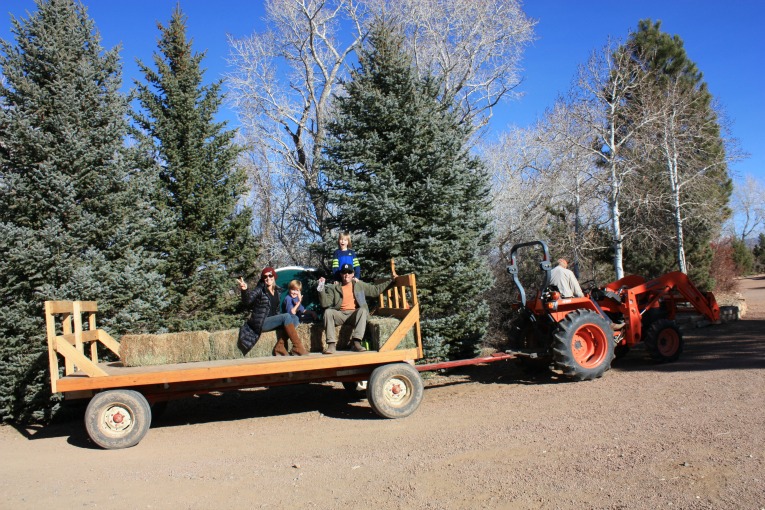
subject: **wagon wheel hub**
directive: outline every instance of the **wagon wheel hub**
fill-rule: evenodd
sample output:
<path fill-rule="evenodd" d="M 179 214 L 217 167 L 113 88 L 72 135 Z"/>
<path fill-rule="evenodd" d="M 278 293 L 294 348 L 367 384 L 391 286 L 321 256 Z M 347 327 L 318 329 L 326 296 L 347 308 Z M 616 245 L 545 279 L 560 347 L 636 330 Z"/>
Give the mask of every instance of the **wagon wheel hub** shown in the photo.
<path fill-rule="evenodd" d="M 123 405 L 113 405 L 106 410 L 103 415 L 103 421 L 105 429 L 112 432 L 122 432 L 132 427 L 133 421 L 131 414 Z"/>

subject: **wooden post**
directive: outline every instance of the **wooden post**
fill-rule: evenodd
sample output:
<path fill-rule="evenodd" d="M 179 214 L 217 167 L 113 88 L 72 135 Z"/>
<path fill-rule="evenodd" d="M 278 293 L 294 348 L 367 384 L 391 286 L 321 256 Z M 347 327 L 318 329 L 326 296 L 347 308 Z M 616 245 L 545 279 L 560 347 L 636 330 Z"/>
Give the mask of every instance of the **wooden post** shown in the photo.
<path fill-rule="evenodd" d="M 96 321 L 95 312 L 91 310 L 88 314 L 88 330 L 94 332 L 96 331 Z M 93 341 L 91 344 L 91 359 L 94 363 L 98 362 L 97 342 Z"/>
<path fill-rule="evenodd" d="M 55 320 L 51 308 L 51 301 L 45 301 L 45 312 L 48 350 L 51 387 L 53 393 L 57 393 L 57 384 L 59 377 L 59 372 L 58 361 L 55 346 L 56 338 Z"/>
<path fill-rule="evenodd" d="M 62 319 L 62 333 L 65 335 L 72 335 L 72 318 L 71 307 L 69 311 L 64 313 Z M 65 374 L 67 375 L 73 373 L 75 370 L 74 362 L 70 359 L 65 358 Z"/>
<path fill-rule="evenodd" d="M 77 352 L 83 355 L 85 354 L 84 351 L 82 335 L 82 309 L 80 301 L 73 301 L 72 304 L 72 313 L 74 326 L 74 330 L 75 348 Z"/>

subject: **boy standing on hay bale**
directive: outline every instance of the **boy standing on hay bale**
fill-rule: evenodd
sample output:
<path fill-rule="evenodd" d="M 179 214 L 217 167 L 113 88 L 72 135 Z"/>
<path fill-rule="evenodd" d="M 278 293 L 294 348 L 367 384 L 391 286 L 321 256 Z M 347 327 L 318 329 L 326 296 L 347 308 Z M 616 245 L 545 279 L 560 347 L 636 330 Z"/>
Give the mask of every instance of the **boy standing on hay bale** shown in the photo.
<path fill-rule="evenodd" d="M 374 285 L 354 280 L 354 266 L 347 263 L 341 266 L 340 271 L 341 282 L 327 285 L 323 277 L 319 279 L 317 288 L 321 305 L 325 308 L 324 317 L 324 323 L 327 345 L 322 354 L 334 354 L 336 350 L 336 325 L 342 325 L 351 319 L 354 323 L 354 329 L 352 335 L 351 351 L 362 352 L 366 350 L 361 343 L 365 333 L 369 312 L 366 297 L 374 298 L 378 296 L 389 286 L 390 282 Z M 392 279 L 396 278 L 395 270 L 393 271 Z"/>
<path fill-rule="evenodd" d="M 286 313 L 279 313 L 281 288 L 277 287 L 275 283 L 275 270 L 269 266 L 262 270 L 260 280 L 254 289 L 248 291 L 248 286 L 241 276 L 238 280 L 245 306 L 253 308 L 250 317 L 240 329 L 237 346 L 245 356 L 260 338 L 261 333 L 276 330 L 277 342 L 273 350 L 273 356 L 302 355 L 308 354 L 299 337 L 295 327 L 299 322 L 297 316 Z M 287 338 L 293 342 L 292 350 L 288 352 L 286 348 L 286 342 Z"/>

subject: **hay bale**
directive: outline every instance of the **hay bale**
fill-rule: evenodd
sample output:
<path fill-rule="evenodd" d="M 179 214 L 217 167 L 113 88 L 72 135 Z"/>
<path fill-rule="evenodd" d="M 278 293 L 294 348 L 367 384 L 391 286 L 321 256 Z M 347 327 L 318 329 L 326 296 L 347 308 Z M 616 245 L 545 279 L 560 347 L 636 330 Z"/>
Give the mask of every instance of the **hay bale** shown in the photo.
<path fill-rule="evenodd" d="M 372 349 L 377 350 L 386 343 L 401 321 L 395 318 L 387 317 L 371 317 L 368 323 L 365 339 L 369 341 Z M 396 349 L 405 349 L 416 348 L 416 343 L 413 328 L 408 331 L 406 335 L 399 344 Z"/>
<path fill-rule="evenodd" d="M 209 333 L 205 331 L 194 331 L 151 335 L 147 334 L 131 335 L 123 335 L 120 340 L 120 356 L 124 366 L 143 366 L 205 361 L 210 359 L 210 350 Z"/>
<path fill-rule="evenodd" d="M 234 329 L 214 332 L 210 334 L 209 340 L 212 360 L 224 360 L 242 358 L 242 354 L 237 345 L 239 329 Z M 276 337 L 275 332 L 266 332 L 261 334 L 260 338 L 253 348 L 243 357 L 250 358 L 272 356 L 272 351 L 276 341 Z"/>
<path fill-rule="evenodd" d="M 223 330 L 210 333 L 210 347 L 212 360 L 221 360 L 242 358 L 242 354 L 237 345 L 238 335 L 239 329 Z M 253 348 L 244 358 L 251 358 L 272 356 L 272 351 L 277 339 L 275 331 L 270 331 L 262 334 Z M 309 350 L 314 350 L 308 347 L 313 347 L 313 333 L 311 328 L 312 324 L 299 324 L 296 329 L 303 345 Z M 292 347 L 288 344 L 288 350 Z M 319 338 L 319 346 L 321 341 Z"/>
<path fill-rule="evenodd" d="M 312 324 L 311 335 L 311 352 L 321 352 L 326 346 L 326 336 L 324 328 L 322 324 Z M 336 326 L 335 329 L 335 336 L 337 340 L 336 349 L 343 350 L 350 347 L 353 325 L 347 324 L 348 325 Z"/>
<path fill-rule="evenodd" d="M 380 346 L 384 345 L 395 329 L 397 328 L 401 321 L 396 318 L 371 316 L 368 321 L 364 339 L 368 344 L 369 350 L 379 350 Z M 313 324 L 311 332 L 311 352 L 320 352 L 326 345 L 326 336 L 322 324 Z M 353 330 L 353 325 L 348 324 L 336 327 L 337 349 L 342 350 L 350 348 L 351 338 Z M 401 349 L 416 348 L 416 343 L 413 330 L 410 330 L 402 341 L 398 344 L 397 349 Z"/>

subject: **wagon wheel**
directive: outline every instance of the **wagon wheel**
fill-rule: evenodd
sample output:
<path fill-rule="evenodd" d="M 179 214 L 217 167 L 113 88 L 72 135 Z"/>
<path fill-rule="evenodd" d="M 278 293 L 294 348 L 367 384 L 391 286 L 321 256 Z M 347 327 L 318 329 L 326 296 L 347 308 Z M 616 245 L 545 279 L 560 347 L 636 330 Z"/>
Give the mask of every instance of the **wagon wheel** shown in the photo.
<path fill-rule="evenodd" d="M 380 416 L 386 418 L 402 418 L 410 415 L 418 408 L 423 396 L 423 383 L 418 371 L 407 363 L 394 363 L 375 368 L 370 375 L 367 388 L 367 397 L 371 407 Z"/>
<path fill-rule="evenodd" d="M 647 350 L 651 358 L 662 363 L 674 361 L 678 359 L 683 350 L 684 342 L 682 334 L 674 321 L 666 319 L 660 319 L 651 323 L 644 335 L 644 342 Z"/>
<path fill-rule="evenodd" d="M 553 357 L 556 367 L 566 375 L 578 380 L 588 380 L 601 377 L 605 371 L 609 369 L 614 356 L 614 344 L 609 323 L 605 318 L 590 310 L 577 310 L 567 315 L 565 319 L 561 321 L 553 337 Z"/>
<path fill-rule="evenodd" d="M 138 392 L 131 390 L 111 390 L 96 394 L 89 403 L 85 415 L 85 425 L 90 438 L 99 446 L 105 449 L 117 449 L 130 447 L 136 445 L 146 434 L 151 423 L 151 409 L 145 397 Z"/>

